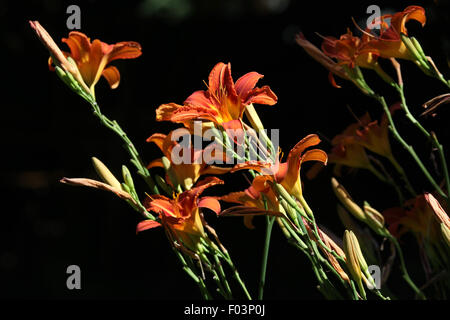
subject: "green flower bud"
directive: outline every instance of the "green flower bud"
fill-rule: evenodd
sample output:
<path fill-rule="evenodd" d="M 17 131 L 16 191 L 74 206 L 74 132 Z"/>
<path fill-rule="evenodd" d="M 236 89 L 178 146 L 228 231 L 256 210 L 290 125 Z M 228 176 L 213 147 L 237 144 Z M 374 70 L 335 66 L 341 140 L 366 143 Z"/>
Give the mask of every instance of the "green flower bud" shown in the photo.
<path fill-rule="evenodd" d="M 100 160 L 94 157 L 92 157 L 92 161 L 95 169 L 97 173 L 104 182 L 117 189 L 122 190 L 122 188 L 121 184 L 110 171 Z"/>

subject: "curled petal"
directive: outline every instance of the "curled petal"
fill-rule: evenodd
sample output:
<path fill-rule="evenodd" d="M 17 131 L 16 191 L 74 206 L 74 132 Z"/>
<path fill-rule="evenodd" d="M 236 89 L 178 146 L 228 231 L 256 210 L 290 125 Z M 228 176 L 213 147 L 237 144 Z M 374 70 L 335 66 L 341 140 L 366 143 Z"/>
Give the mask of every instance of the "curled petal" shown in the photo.
<path fill-rule="evenodd" d="M 121 42 L 114 44 L 116 45 L 111 46 L 111 49 L 108 48 L 109 53 L 108 58 L 108 62 L 119 59 L 133 59 L 139 57 L 142 53 L 142 49 L 140 44 L 136 42 L 130 41 L 126 41 L 128 42 Z"/>
<path fill-rule="evenodd" d="M 70 50 L 71 56 L 74 60 L 79 61 L 77 60 L 82 60 L 88 56 L 91 49 L 90 39 L 84 34 L 80 32 L 76 31 L 71 31 L 68 38 L 63 38 L 62 41 L 67 44 Z"/>
<path fill-rule="evenodd" d="M 220 214 L 221 208 L 220 204 L 218 200 L 212 197 L 204 197 L 200 199 L 197 205 L 200 208 L 206 208 L 211 210 L 215 212 L 217 215 Z"/>
<path fill-rule="evenodd" d="M 120 74 L 117 68 L 113 66 L 111 66 L 106 68 L 105 68 L 102 73 L 102 74 L 108 82 L 110 86 L 111 89 L 113 89 L 117 88 L 120 82 Z"/>
<path fill-rule="evenodd" d="M 310 134 L 301 140 L 293 147 L 289 153 L 287 160 L 288 165 L 288 169 L 287 176 L 294 177 L 298 177 L 299 172 L 300 168 L 302 152 L 309 147 L 319 144 L 321 140 L 319 138 L 316 134 Z"/>
<path fill-rule="evenodd" d="M 159 227 L 162 225 L 156 221 L 152 220 L 145 220 L 140 222 L 139 222 L 136 228 L 136 234 L 145 230 L 151 229 L 154 228 Z"/>
<path fill-rule="evenodd" d="M 275 93 L 271 90 L 269 86 L 262 86 L 264 87 L 254 89 L 250 92 L 248 94 L 244 102 L 245 106 L 246 105 L 253 103 L 259 104 L 272 105 L 276 104 L 278 99 Z"/>
<path fill-rule="evenodd" d="M 237 80 L 235 86 L 236 92 L 241 99 L 246 100 L 249 92 L 255 88 L 256 84 L 259 80 L 259 79 L 263 78 L 263 75 L 256 72 L 249 72 L 241 77 Z"/>

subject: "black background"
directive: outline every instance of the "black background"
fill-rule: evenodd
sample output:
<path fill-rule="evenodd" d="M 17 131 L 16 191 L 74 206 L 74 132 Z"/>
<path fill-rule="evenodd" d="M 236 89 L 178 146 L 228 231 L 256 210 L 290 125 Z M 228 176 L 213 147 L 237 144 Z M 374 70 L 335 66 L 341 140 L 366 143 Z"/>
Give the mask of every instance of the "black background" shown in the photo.
<path fill-rule="evenodd" d="M 2 73 L 2 164 L 0 170 L 2 204 L 0 228 L 0 297 L 7 298 L 101 298 L 199 299 L 200 295 L 193 282 L 183 273 L 161 228 L 135 235 L 135 225 L 141 218 L 123 202 L 107 193 L 65 186 L 57 181 L 62 177 L 96 177 L 90 161 L 91 155 L 100 158 L 119 177 L 121 164 L 128 164 L 128 158 L 117 137 L 99 124 L 86 103 L 72 93 L 47 67 L 48 54 L 29 27 L 28 20 L 39 20 L 57 42 L 68 33 L 66 7 L 77 3 L 81 9 L 81 32 L 108 43 L 132 40 L 141 43 L 144 53 L 139 59 L 115 62 L 121 73 L 122 81 L 118 89 L 111 91 L 103 79 L 96 86 L 97 99 L 104 113 L 119 122 L 147 161 L 161 156 L 157 148 L 144 142 L 154 132 L 166 133 L 175 126 L 154 121 L 155 110 L 161 103 L 174 102 L 180 103 L 195 90 L 203 89 L 210 70 L 218 61 L 231 62 L 234 79 L 252 70 L 265 75 L 259 85 L 268 84 L 280 99 L 276 106 L 256 106 L 266 127 L 280 129 L 281 146 L 285 153 L 300 139 L 310 133 L 320 133 L 323 138 L 322 149 L 329 150 L 328 141 L 354 120 L 346 105 L 358 116 L 369 110 L 373 118 L 381 116 L 379 106 L 343 80 L 337 79 L 343 89 L 332 88 L 327 79 L 327 71 L 306 55 L 292 39 L 299 30 L 318 46 L 321 41 L 317 34 L 339 36 L 349 27 L 354 31 L 351 16 L 363 25 L 368 16 L 366 9 L 369 4 L 377 4 L 384 10 L 399 11 L 413 3 L 426 7 L 428 20 L 424 30 L 414 22 L 408 27 L 445 75 L 450 75 L 446 59 L 449 53 L 449 5 L 443 1 L 394 1 L 360 1 L 356 4 L 345 1 L 221 1 L 193 0 L 104 2 L 100 1 L 70 2 L 50 1 L 9 1 L 0 3 L 1 37 L 3 54 Z M 320 299 L 307 259 L 288 244 L 275 226 L 270 254 L 265 295 L 267 299 Z M 257 288 L 264 232 L 263 219 L 255 219 L 256 230 L 247 230 L 239 218 L 217 218 L 208 213 L 207 219 L 215 227 L 254 296 Z M 304 194 L 316 212 L 317 220 L 341 238 L 343 230 L 335 212 L 336 202 L 329 186 L 330 171 L 324 171 L 315 180 L 306 182 Z M 407 98 L 414 114 L 421 113 L 421 103 L 447 91 L 438 81 L 425 76 L 410 63 L 404 62 L 403 67 Z M 367 173 L 359 172 L 345 178 L 355 198 L 368 201 L 382 209 L 395 205 L 395 194 Z M 436 118 L 423 120 L 426 127 L 434 129 L 444 144 L 448 141 L 448 111 L 444 106 Z M 400 126 L 429 165 L 430 148 L 417 133 L 399 118 Z M 82 290 L 67 290 L 66 285 L 66 267 L 72 264 L 80 265 L 82 273 Z M 240 174 L 224 177 L 226 184 L 210 190 L 215 194 L 244 189 L 247 185 Z M 417 189 L 430 190 L 407 156 L 393 143 Z M 411 271 L 422 282 L 414 240 L 406 237 Z M 366 80 L 383 93 L 391 104 L 398 98 L 368 71 Z M 392 279 L 391 288 L 411 299 L 411 292 L 402 282 Z M 156 9 L 159 3 L 169 3 L 165 9 Z M 140 192 L 144 194 L 145 186 L 137 181 Z"/>

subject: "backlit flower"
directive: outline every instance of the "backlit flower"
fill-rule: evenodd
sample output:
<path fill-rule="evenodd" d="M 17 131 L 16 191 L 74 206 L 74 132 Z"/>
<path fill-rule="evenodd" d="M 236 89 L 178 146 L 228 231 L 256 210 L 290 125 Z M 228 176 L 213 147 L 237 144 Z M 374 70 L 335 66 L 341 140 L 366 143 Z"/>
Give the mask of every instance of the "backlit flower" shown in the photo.
<path fill-rule="evenodd" d="M 364 51 L 365 46 L 369 41 L 368 37 L 365 35 L 361 38 L 354 36 L 349 29 L 346 34 L 342 35 L 339 39 L 332 37 L 325 37 L 322 46 L 323 52 L 328 56 L 336 59 L 340 65 L 345 65 L 351 68 L 358 66 L 372 69 L 377 67 L 376 56 L 370 52 Z"/>
<path fill-rule="evenodd" d="M 373 22 L 380 27 L 380 32 L 379 36 L 371 35 L 366 32 L 367 35 L 370 35 L 370 40 L 365 49 L 369 52 L 374 53 L 384 58 L 398 58 L 410 60 L 416 60 L 415 56 L 409 50 L 402 40 L 401 35 L 408 35 L 406 24 L 409 20 L 414 20 L 420 23 L 423 27 L 426 22 L 425 9 L 419 6 L 409 6 L 404 10 L 391 15 L 384 15 Z M 390 18 L 390 23 L 385 22 Z"/>
<path fill-rule="evenodd" d="M 163 153 L 170 163 L 168 179 L 167 179 L 172 185 L 172 187 L 176 187 L 176 184 L 181 184 L 182 187 L 189 190 L 201 176 L 207 174 L 223 174 L 230 171 L 231 168 L 220 167 L 212 165 L 208 165 L 203 158 L 204 150 L 195 150 L 193 146 L 183 147 L 173 137 L 174 130 L 168 135 L 159 133 L 155 133 L 147 139 L 147 142 L 155 143 Z M 165 167 L 161 158 L 160 158 L 149 163 L 148 168 L 159 167 Z M 221 156 L 213 154 L 212 156 L 222 157 Z M 172 182 L 171 179 L 177 180 Z M 211 161 L 215 159 L 207 159 Z"/>
<path fill-rule="evenodd" d="M 137 225 L 137 232 L 161 226 L 165 227 L 168 233 L 171 238 L 192 251 L 196 252 L 198 243 L 200 237 L 206 237 L 202 220 L 200 213 L 200 208 L 206 208 L 212 210 L 218 214 L 220 211 L 220 204 L 216 199 L 209 197 L 200 198 L 201 193 L 206 189 L 214 185 L 223 184 L 223 181 L 214 177 L 209 177 L 200 182 L 198 186 L 175 196 L 173 199 L 160 195 L 155 195 L 149 196 L 144 205 L 149 212 L 153 212 L 159 215 L 160 223 L 148 220 L 144 220 Z"/>
<path fill-rule="evenodd" d="M 389 230 L 394 236 L 399 237 L 408 232 L 411 232 L 423 238 L 428 238 L 431 242 L 435 242 L 440 232 L 440 226 L 436 218 L 435 220 L 436 215 L 434 211 L 427 201 L 423 194 L 405 202 L 404 207 L 396 207 L 387 209 L 382 212 Z"/>
<path fill-rule="evenodd" d="M 274 105 L 277 101 L 277 97 L 267 85 L 260 88 L 256 87 L 256 83 L 264 76 L 256 72 L 251 72 L 246 74 L 240 78 L 234 83 L 231 74 L 231 67 L 230 63 L 226 64 L 219 62 L 212 70 L 209 76 L 207 90 L 202 90 L 192 93 L 184 102 L 182 106 L 175 103 L 163 104 L 156 111 L 156 121 L 171 121 L 177 123 L 183 123 L 186 127 L 190 127 L 190 122 L 196 119 L 211 121 L 222 126 L 226 129 L 242 129 L 240 121 L 247 105 L 254 103 L 259 104 Z"/>
<path fill-rule="evenodd" d="M 75 61 L 84 81 L 94 96 L 94 87 L 102 75 L 107 80 L 111 88 L 114 89 L 119 85 L 120 79 L 120 74 L 117 68 L 113 66 L 108 66 L 109 63 L 118 59 L 130 59 L 139 57 L 142 53 L 140 43 L 128 41 L 126 42 L 119 42 L 115 44 L 108 44 L 96 39 L 92 41 L 83 33 L 76 31 L 71 31 L 68 37 L 61 40 L 69 46 L 70 53 L 63 52 L 65 56 L 71 57 Z M 49 67 L 52 69 L 53 58 L 49 58 Z"/>

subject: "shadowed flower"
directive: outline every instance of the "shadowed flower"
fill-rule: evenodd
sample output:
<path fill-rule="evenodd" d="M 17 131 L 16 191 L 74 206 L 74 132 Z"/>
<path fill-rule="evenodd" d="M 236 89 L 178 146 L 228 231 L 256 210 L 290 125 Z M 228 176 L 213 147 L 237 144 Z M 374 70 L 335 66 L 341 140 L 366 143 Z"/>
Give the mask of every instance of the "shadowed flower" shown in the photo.
<path fill-rule="evenodd" d="M 106 66 L 111 62 L 118 59 L 130 59 L 139 57 L 142 53 L 140 43 L 128 41 L 126 42 L 119 42 L 115 44 L 108 44 L 96 39 L 91 43 L 90 39 L 83 33 L 76 31 L 71 31 L 68 38 L 63 38 L 62 42 L 66 43 L 70 49 L 70 53 L 63 52 L 66 57 L 70 57 L 75 61 L 78 68 L 84 81 L 94 96 L 94 87 L 102 75 L 107 80 L 111 88 L 114 89 L 119 85 L 120 79 L 120 74 L 117 68 L 113 66 Z M 52 70 L 53 59 L 52 56 L 49 60 L 49 66 Z"/>
<path fill-rule="evenodd" d="M 196 119 L 211 121 L 222 126 L 226 129 L 242 129 L 240 120 L 247 105 L 254 103 L 260 104 L 273 105 L 277 102 L 277 97 L 267 85 L 260 88 L 254 86 L 264 76 L 256 72 L 251 72 L 246 74 L 240 78 L 234 83 L 231 74 L 231 68 L 230 63 L 226 64 L 219 62 L 212 70 L 209 76 L 207 90 L 196 91 L 187 98 L 182 106 L 175 103 L 163 104 L 156 111 L 156 121 L 169 121 L 177 123 L 182 123 L 189 128 L 192 121 Z"/>
<path fill-rule="evenodd" d="M 315 60 L 324 66 L 329 72 L 328 78 L 333 87 L 342 88 L 335 82 L 334 74 L 343 79 L 349 80 L 365 94 L 371 93 L 373 92 L 370 87 L 366 84 L 361 72 L 354 71 L 353 68 L 357 57 L 359 62 L 366 62 L 367 66 L 378 66 L 375 61 L 373 65 L 374 57 L 372 54 L 360 53 L 356 47 L 356 37 L 353 37 L 355 40 L 350 40 L 351 44 L 355 46 L 354 48 L 344 46 L 340 40 L 331 37 L 325 38 L 327 43 L 322 46 L 327 52 L 322 51 L 310 42 L 301 33 L 296 36 L 296 42 Z M 344 59 L 341 61 L 335 62 L 331 57 L 338 57 Z M 374 68 L 378 71 L 378 67 Z"/>
<path fill-rule="evenodd" d="M 354 36 L 349 29 L 346 34 L 342 35 L 339 39 L 332 37 L 325 37 L 322 46 L 323 52 L 329 57 L 337 59 L 340 65 L 345 65 L 351 68 L 358 66 L 365 68 L 374 69 L 378 67 L 376 60 L 376 56 L 370 52 L 364 51 L 365 46 L 369 41 L 368 36 L 364 34 L 362 38 Z"/>
<path fill-rule="evenodd" d="M 315 46 L 309 41 L 306 39 L 302 33 L 300 33 L 295 38 L 297 43 L 315 60 L 325 67 L 329 72 L 329 79 L 331 84 L 335 87 L 340 88 L 336 83 L 333 75 L 336 75 L 343 79 L 351 81 L 350 77 L 347 74 L 342 66 L 334 61 L 329 57 L 325 53 Z"/>
<path fill-rule="evenodd" d="M 360 145 L 353 143 L 346 143 L 347 139 L 338 143 L 336 142 L 330 153 L 328 154 L 329 162 L 334 164 L 347 166 L 352 168 L 356 168 L 365 169 L 371 170 L 372 166 L 364 148 Z"/>
<path fill-rule="evenodd" d="M 429 203 L 423 194 L 406 201 L 403 207 L 396 207 L 387 209 L 382 212 L 391 234 L 398 238 L 407 232 L 411 232 L 423 238 L 428 238 L 431 242 L 435 242 L 440 231 L 440 228 L 436 214 L 433 208 Z"/>
<path fill-rule="evenodd" d="M 173 135 L 175 131 L 173 131 L 168 135 L 159 133 L 155 133 L 147 139 L 147 142 L 155 143 L 163 153 L 168 160 L 170 167 L 165 169 L 169 170 L 167 179 L 175 189 L 177 184 L 181 184 L 182 187 L 189 190 L 201 176 L 207 174 L 223 174 L 229 172 L 231 168 L 220 167 L 212 165 L 209 165 L 203 160 L 204 150 L 195 150 L 192 145 L 186 148 L 182 147 L 176 140 Z M 147 168 L 160 167 L 164 167 L 163 158 L 151 161 Z M 221 158 L 223 156 L 216 155 Z M 215 159 L 207 159 L 211 161 Z"/>
<path fill-rule="evenodd" d="M 159 215 L 160 223 L 147 220 L 141 221 L 137 226 L 137 232 L 161 226 L 164 226 L 170 238 L 177 241 L 179 245 L 186 247 L 192 251 L 197 252 L 197 246 L 200 237 L 206 237 L 204 226 L 200 212 L 200 208 L 206 208 L 212 210 L 218 214 L 220 211 L 220 204 L 216 199 L 209 197 L 199 198 L 202 192 L 206 189 L 214 185 L 223 184 L 223 181 L 215 177 L 210 177 L 199 182 L 198 186 L 182 193 L 171 199 L 161 195 L 152 195 L 147 198 L 144 205 L 149 212 L 153 212 Z"/>
<path fill-rule="evenodd" d="M 415 55 L 409 50 L 402 40 L 401 35 L 408 35 L 406 24 L 409 20 L 414 20 L 420 23 L 423 27 L 426 22 L 425 9 L 419 6 L 409 6 L 404 10 L 391 15 L 384 15 L 374 21 L 374 24 L 380 27 L 380 35 L 377 36 L 364 32 L 371 38 L 365 49 L 367 52 L 371 52 L 385 58 L 398 58 L 415 61 L 416 59 Z M 385 21 L 390 18 L 390 25 Z"/>

